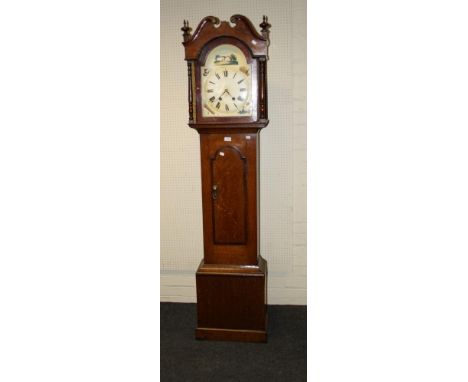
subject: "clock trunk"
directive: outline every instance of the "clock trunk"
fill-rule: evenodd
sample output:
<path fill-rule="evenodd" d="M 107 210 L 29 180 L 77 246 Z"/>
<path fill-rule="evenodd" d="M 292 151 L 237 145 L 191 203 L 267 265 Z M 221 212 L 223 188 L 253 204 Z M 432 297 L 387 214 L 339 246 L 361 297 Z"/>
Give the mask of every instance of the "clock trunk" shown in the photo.
<path fill-rule="evenodd" d="M 258 212 L 257 193 L 257 184 L 258 162 L 257 158 L 258 144 L 258 137 L 256 133 L 201 133 L 200 137 L 201 149 L 202 187 L 204 250 L 205 262 L 213 264 L 233 264 L 256 265 L 258 252 L 257 223 Z"/>

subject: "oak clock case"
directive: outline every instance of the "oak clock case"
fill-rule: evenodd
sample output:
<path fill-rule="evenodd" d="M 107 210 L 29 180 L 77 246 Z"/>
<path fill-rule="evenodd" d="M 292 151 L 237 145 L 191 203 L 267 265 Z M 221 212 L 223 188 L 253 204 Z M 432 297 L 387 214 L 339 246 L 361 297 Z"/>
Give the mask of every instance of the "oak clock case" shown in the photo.
<path fill-rule="evenodd" d="M 240 15 L 230 17 L 231 24 L 212 16 L 204 17 L 192 35 L 187 20 L 182 27 L 188 72 L 189 126 L 197 130 L 200 137 L 203 219 L 204 256 L 196 273 L 197 303 L 197 318 L 196 339 L 266 342 L 267 306 L 267 263 L 260 254 L 259 233 L 259 133 L 268 124 L 267 105 L 266 64 L 268 57 L 269 33 L 270 24 L 265 16 L 258 32 L 247 17 Z"/>

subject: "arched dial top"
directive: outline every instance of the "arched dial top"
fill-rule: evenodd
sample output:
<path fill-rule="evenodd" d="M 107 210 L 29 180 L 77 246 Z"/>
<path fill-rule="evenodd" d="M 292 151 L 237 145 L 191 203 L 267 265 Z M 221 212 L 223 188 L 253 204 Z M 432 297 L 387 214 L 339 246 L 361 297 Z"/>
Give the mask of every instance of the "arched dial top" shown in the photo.
<path fill-rule="evenodd" d="M 231 44 L 222 44 L 215 47 L 208 55 L 205 62 L 205 65 L 201 67 L 201 81 L 202 115 L 207 118 L 214 117 L 248 117 L 252 116 L 252 81 L 251 79 L 252 69 L 245 56 L 239 48 Z"/>

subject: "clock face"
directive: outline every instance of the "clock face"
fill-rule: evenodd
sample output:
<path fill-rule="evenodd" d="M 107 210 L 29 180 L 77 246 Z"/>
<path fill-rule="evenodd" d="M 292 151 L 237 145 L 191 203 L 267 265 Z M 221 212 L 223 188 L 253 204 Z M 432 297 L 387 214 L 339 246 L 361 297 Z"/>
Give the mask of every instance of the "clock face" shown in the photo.
<path fill-rule="evenodd" d="M 227 44 L 216 46 L 208 55 L 205 64 L 206 65 L 201 67 L 201 87 L 202 109 L 203 117 L 244 117 L 252 116 L 252 92 L 251 67 L 247 62 L 245 57 L 241 50 L 233 45 Z"/>

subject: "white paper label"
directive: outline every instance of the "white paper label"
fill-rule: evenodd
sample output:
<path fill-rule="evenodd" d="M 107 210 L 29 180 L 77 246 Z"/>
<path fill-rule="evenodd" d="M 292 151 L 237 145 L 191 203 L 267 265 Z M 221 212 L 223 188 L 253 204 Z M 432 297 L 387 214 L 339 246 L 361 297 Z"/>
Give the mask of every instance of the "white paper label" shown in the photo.
<path fill-rule="evenodd" d="M 229 141 L 230 142 L 231 141 L 231 137 L 224 137 L 224 141 Z"/>
<path fill-rule="evenodd" d="M 224 152 L 220 152 L 220 154 L 219 152 L 220 156 L 224 156 L 225 155 Z"/>
<path fill-rule="evenodd" d="M 251 138 L 251 136 L 247 135 L 246 138 L 248 140 L 252 139 Z"/>

